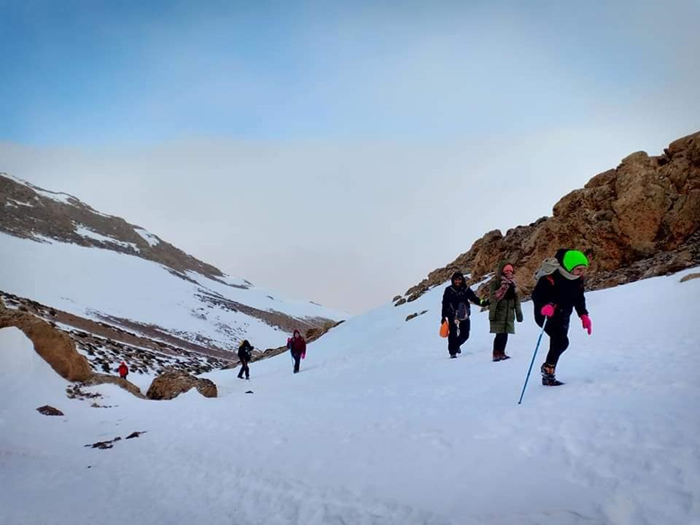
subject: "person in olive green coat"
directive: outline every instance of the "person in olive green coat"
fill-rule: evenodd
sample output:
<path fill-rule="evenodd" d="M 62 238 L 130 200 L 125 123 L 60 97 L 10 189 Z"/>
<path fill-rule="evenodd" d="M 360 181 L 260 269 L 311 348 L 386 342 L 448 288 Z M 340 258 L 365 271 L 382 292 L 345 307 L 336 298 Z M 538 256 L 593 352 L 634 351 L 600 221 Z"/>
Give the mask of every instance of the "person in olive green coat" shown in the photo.
<path fill-rule="evenodd" d="M 515 321 L 522 322 L 523 318 L 517 287 L 514 278 L 514 270 L 513 265 L 506 261 L 500 261 L 495 276 L 490 285 L 489 294 L 489 310 L 490 330 L 495 336 L 493 347 L 493 361 L 497 362 L 511 358 L 505 352 L 508 336 L 515 333 Z"/>

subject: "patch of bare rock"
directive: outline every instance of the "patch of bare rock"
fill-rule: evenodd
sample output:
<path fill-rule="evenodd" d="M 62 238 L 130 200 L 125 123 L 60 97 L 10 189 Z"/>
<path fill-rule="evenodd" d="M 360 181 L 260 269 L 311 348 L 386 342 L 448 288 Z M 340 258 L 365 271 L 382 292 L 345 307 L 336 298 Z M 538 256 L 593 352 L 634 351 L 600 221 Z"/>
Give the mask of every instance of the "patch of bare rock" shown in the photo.
<path fill-rule="evenodd" d="M 216 385 L 210 380 L 196 377 L 181 371 L 171 371 L 163 374 L 154 379 L 147 392 L 146 397 L 153 400 L 171 400 L 195 387 L 203 397 L 213 398 L 217 397 L 218 393 Z"/>

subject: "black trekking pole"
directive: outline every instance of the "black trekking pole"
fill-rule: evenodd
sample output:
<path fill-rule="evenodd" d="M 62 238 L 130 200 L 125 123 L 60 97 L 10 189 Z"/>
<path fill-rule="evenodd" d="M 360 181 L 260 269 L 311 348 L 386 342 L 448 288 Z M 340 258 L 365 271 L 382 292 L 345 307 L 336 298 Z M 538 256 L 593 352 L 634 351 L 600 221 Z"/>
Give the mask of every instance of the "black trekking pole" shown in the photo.
<path fill-rule="evenodd" d="M 528 382 L 534 362 L 538 351 L 548 318 L 545 318 L 536 346 L 525 381 L 518 404 L 521 404 L 523 399 L 524 395 Z"/>

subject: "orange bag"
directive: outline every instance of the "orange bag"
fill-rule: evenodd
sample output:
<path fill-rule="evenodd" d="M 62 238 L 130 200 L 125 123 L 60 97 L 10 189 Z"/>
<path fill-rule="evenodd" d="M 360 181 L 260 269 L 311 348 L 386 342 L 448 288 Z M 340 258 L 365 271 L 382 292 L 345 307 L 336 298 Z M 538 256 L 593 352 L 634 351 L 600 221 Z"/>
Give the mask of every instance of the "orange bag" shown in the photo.
<path fill-rule="evenodd" d="M 449 325 L 448 321 L 444 321 L 441 326 L 439 331 L 440 337 L 445 338 L 447 338 L 449 334 Z"/>

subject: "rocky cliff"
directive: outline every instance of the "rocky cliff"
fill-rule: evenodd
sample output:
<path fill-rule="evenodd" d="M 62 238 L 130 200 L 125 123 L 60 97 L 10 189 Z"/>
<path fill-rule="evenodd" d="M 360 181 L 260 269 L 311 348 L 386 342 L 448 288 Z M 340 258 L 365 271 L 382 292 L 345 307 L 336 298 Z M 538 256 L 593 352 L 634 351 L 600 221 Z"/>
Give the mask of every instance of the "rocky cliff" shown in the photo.
<path fill-rule="evenodd" d="M 395 299 L 396 305 L 415 300 L 431 287 L 444 283 L 456 269 L 469 273 L 471 283 L 481 282 L 493 272 L 501 259 L 508 259 L 516 266 L 516 278 L 526 293 L 534 286 L 533 274 L 543 259 L 552 256 L 559 247 L 576 248 L 586 253 L 591 263 L 586 285 L 590 289 L 603 288 L 669 273 L 700 264 L 700 132 L 673 141 L 661 156 L 650 156 L 644 152 L 636 152 L 623 159 L 619 166 L 594 176 L 583 188 L 571 192 L 555 204 L 552 217 L 544 217 L 529 225 L 516 227 L 503 234 L 498 230 L 488 232 L 465 253 L 446 266 L 430 273 L 427 278 Z"/>

